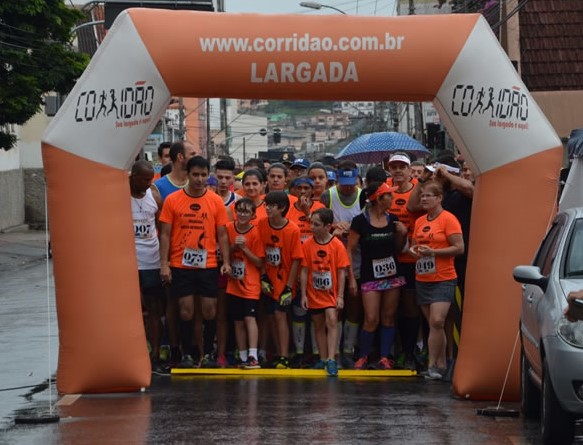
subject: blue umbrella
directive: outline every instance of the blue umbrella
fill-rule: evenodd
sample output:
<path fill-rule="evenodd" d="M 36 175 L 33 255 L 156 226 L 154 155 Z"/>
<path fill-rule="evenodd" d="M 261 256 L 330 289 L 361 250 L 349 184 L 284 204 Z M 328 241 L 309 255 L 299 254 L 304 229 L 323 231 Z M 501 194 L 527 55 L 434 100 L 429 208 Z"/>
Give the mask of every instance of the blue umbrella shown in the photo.
<path fill-rule="evenodd" d="M 379 163 L 393 152 L 397 151 L 401 151 L 418 156 L 425 156 L 430 154 L 430 151 L 417 141 L 408 135 L 396 132 L 377 132 L 363 135 L 355 139 L 340 151 L 336 157 L 338 159 L 347 159 L 362 164 L 372 164 Z"/>

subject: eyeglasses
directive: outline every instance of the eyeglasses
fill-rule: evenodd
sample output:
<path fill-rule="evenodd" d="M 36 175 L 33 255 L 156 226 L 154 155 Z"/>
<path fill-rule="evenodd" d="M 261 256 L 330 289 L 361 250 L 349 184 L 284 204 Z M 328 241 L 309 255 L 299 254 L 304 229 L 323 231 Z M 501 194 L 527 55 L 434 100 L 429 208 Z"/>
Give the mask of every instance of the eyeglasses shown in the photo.
<path fill-rule="evenodd" d="M 276 208 L 279 206 L 275 203 L 267 203 L 265 204 L 266 208 Z"/>

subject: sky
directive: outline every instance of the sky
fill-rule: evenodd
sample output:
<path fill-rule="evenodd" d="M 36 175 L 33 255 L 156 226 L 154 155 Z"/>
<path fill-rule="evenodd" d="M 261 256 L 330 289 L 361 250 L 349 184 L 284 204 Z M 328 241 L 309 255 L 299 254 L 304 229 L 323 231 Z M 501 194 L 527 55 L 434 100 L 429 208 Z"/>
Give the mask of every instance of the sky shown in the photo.
<path fill-rule="evenodd" d="M 225 8 L 227 12 L 244 12 L 267 13 L 288 13 L 311 14 L 338 14 L 338 12 L 328 8 L 324 8 L 318 11 L 299 6 L 300 0 L 225 0 Z M 396 0 L 326 0 L 319 3 L 335 7 L 346 12 L 347 14 L 368 15 L 375 15 L 382 16 L 395 15 Z"/>

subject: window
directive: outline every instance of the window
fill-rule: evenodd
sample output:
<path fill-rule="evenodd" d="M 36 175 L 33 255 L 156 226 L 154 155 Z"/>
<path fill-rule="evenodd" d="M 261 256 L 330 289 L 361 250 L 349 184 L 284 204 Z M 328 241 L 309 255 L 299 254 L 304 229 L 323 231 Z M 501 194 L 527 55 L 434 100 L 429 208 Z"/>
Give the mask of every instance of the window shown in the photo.
<path fill-rule="evenodd" d="M 583 220 L 579 219 L 575 223 L 570 237 L 566 256 L 565 267 L 565 277 L 583 277 Z"/>

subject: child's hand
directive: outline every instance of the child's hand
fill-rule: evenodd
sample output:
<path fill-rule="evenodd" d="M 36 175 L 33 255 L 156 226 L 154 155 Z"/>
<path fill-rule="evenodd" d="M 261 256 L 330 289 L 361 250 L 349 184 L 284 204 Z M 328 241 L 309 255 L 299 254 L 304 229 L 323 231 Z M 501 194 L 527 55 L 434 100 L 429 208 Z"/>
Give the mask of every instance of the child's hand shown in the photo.
<path fill-rule="evenodd" d="M 306 295 L 303 295 L 301 298 L 301 306 L 304 310 L 308 310 L 308 300 Z"/>
<path fill-rule="evenodd" d="M 344 308 L 344 297 L 342 296 L 338 296 L 337 301 L 336 307 L 339 311 L 340 310 Z"/>
<path fill-rule="evenodd" d="M 270 296 L 273 291 L 273 286 L 267 274 L 263 274 L 261 277 L 261 288 L 263 293 Z"/>
<path fill-rule="evenodd" d="M 279 297 L 279 304 L 282 306 L 287 306 L 291 304 L 292 300 L 293 293 L 291 288 L 289 286 L 285 286 L 284 290 L 282 292 Z"/>
<path fill-rule="evenodd" d="M 244 246 L 245 248 L 246 240 L 245 236 L 241 235 L 238 235 L 235 240 L 235 247 L 242 249 Z"/>

